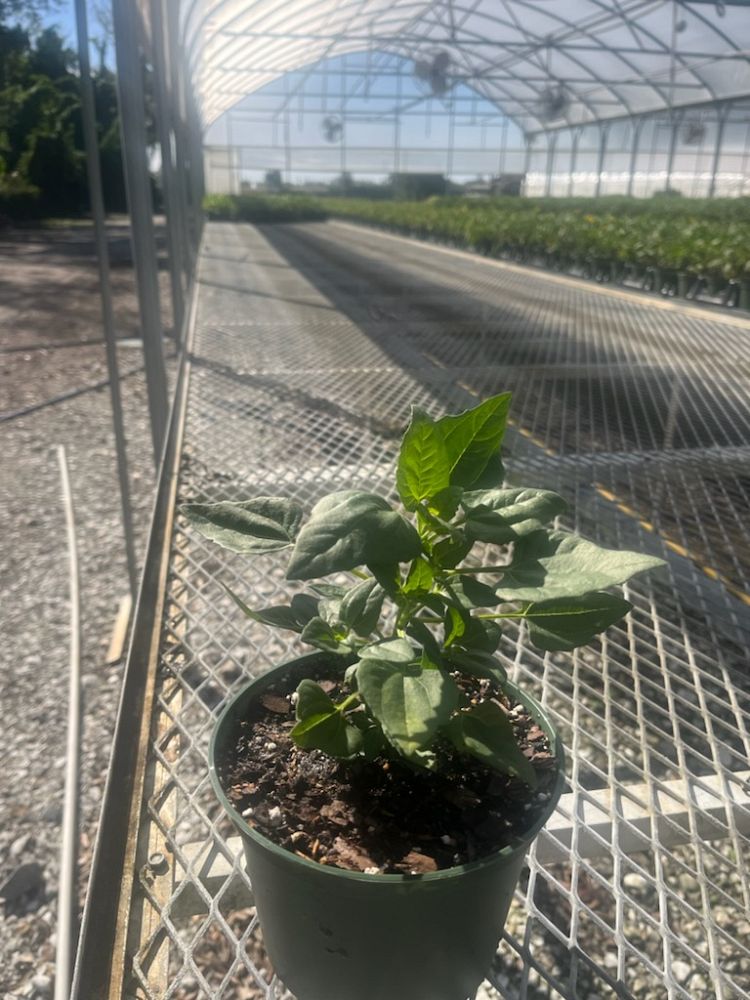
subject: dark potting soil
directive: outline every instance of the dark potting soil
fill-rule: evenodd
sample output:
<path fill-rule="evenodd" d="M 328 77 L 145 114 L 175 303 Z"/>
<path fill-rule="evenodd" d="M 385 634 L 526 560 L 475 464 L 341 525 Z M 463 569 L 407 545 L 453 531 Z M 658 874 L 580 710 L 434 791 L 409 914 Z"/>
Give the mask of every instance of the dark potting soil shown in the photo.
<path fill-rule="evenodd" d="M 470 699 L 492 699 L 506 711 L 523 752 L 536 771 L 539 786 L 533 791 L 522 781 L 500 773 L 446 746 L 441 748 L 441 772 L 416 771 L 394 760 L 339 762 L 316 750 L 299 749 L 288 734 L 296 723 L 292 696 L 300 677 L 288 678 L 266 689 L 238 729 L 234 753 L 217 762 L 221 783 L 234 807 L 249 824 L 277 844 L 311 861 L 366 873 L 423 874 L 478 860 L 503 848 L 528 829 L 548 802 L 557 772 L 547 737 L 522 705 L 515 705 L 491 682 L 455 676 Z M 336 702 L 349 691 L 324 668 L 311 674 Z"/>

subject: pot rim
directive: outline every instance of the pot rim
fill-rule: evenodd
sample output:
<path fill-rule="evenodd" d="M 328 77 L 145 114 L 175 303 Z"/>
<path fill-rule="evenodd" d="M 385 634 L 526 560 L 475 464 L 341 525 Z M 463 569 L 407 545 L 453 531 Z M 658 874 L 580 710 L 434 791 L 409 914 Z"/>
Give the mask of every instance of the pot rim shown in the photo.
<path fill-rule="evenodd" d="M 415 875 L 403 874 L 370 874 L 325 865 L 300 857 L 270 839 L 248 824 L 231 803 L 220 781 L 216 766 L 216 749 L 219 733 L 238 701 L 247 695 L 248 690 L 258 684 L 268 685 L 272 678 L 292 668 L 319 661 L 321 657 L 337 655 L 315 652 L 288 660 L 249 680 L 229 701 L 214 724 L 209 745 L 209 777 L 214 791 L 222 806 L 240 832 L 279 859 L 331 877 L 381 885 L 439 881 L 488 868 L 526 850 L 554 812 L 565 781 L 565 757 L 562 742 L 556 729 L 543 707 L 533 696 L 510 681 L 506 681 L 506 688 L 529 709 L 548 736 L 557 766 L 557 774 L 548 802 L 535 821 L 522 836 L 517 836 L 510 844 L 481 859 L 437 871 Z"/>

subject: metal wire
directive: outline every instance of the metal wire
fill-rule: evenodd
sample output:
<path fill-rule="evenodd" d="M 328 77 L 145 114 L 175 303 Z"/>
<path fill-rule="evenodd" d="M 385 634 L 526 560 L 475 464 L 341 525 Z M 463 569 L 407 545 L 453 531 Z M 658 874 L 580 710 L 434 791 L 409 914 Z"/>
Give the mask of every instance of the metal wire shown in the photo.
<path fill-rule="evenodd" d="M 255 228 L 213 224 L 203 254 L 179 490 L 180 500 L 292 495 L 306 506 L 335 487 L 388 490 L 399 439 L 411 402 L 437 413 L 462 408 L 478 397 L 508 387 L 516 394 L 506 463 L 513 480 L 560 490 L 572 503 L 565 525 L 604 545 L 631 547 L 664 555 L 669 570 L 627 588 L 634 612 L 601 640 L 573 654 L 541 654 L 526 643 L 523 631 L 508 630 L 503 656 L 512 675 L 541 697 L 571 753 L 570 783 L 554 819 L 531 852 L 490 981 L 504 998 L 738 998 L 750 991 L 750 805 L 750 681 L 747 675 L 750 480 L 746 473 L 748 426 L 746 335 L 739 320 L 602 290 L 340 225 Z M 187 1000 L 284 996 L 268 964 L 240 854 L 208 785 L 206 762 L 208 737 L 220 706 L 247 678 L 297 650 L 280 635 L 240 620 L 217 581 L 221 579 L 255 605 L 275 604 L 290 593 L 279 565 L 270 557 L 249 562 L 201 541 L 178 519 L 174 531 L 133 897 L 124 996 Z M 159 842 L 172 862 L 168 878 L 153 879 L 147 869 L 150 845 Z"/>

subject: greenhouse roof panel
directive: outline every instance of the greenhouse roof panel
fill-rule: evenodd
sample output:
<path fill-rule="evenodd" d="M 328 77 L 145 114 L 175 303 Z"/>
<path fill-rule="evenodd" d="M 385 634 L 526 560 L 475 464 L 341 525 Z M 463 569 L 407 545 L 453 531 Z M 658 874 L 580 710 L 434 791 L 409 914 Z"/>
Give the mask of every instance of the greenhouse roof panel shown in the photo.
<path fill-rule="evenodd" d="M 488 98 L 528 132 L 698 104 L 750 93 L 750 8 L 747 0 L 724 3 L 689 0 L 574 0 L 566 5 L 548 0 L 342 0 L 181 0 L 181 23 L 184 46 L 205 127 L 244 97 L 291 70 L 310 69 L 329 58 L 355 52 L 384 52 L 412 60 L 428 98 L 438 89 L 467 84 Z"/>

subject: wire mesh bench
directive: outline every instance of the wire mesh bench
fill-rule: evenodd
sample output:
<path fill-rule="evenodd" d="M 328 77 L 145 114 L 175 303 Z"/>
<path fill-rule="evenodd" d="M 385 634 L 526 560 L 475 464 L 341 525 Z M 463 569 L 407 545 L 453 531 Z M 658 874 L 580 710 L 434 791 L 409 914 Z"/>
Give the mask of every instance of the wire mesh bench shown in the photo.
<path fill-rule="evenodd" d="M 176 501 L 290 495 L 307 507 L 324 492 L 349 486 L 382 492 L 390 473 L 411 402 L 436 412 L 461 409 L 489 393 L 512 388 L 516 398 L 505 460 L 511 479 L 558 490 L 569 499 L 576 518 L 562 523 L 598 542 L 654 552 L 668 561 L 668 570 L 627 589 L 634 613 L 595 644 L 570 654 L 540 654 L 513 632 L 503 650 L 509 673 L 539 696 L 563 734 L 571 771 L 559 809 L 531 852 L 489 980 L 479 996 L 516 998 L 740 998 L 750 992 L 750 681 L 748 677 L 750 508 L 748 367 L 741 321 L 689 308 L 665 309 L 644 299 L 344 227 L 330 224 L 261 231 L 248 226 L 211 225 L 204 239 L 191 348 L 178 388 L 138 615 L 79 962 L 79 997 L 269 998 L 286 996 L 267 962 L 240 851 L 208 785 L 206 758 L 210 729 L 224 701 L 248 677 L 285 658 L 293 647 L 235 614 L 217 579 L 237 588 L 251 606 L 273 603 L 289 593 L 280 568 L 270 556 L 251 561 L 206 546 L 176 515 Z"/>

